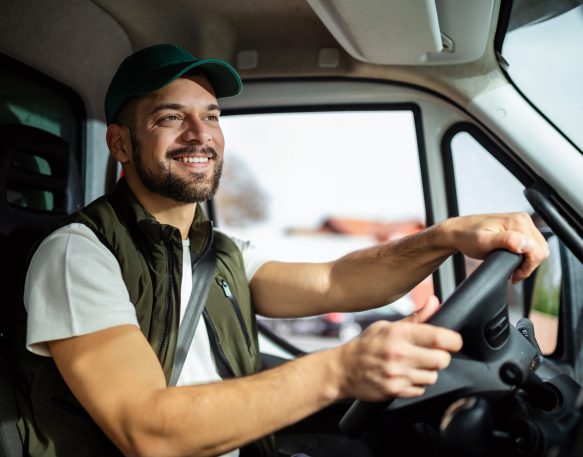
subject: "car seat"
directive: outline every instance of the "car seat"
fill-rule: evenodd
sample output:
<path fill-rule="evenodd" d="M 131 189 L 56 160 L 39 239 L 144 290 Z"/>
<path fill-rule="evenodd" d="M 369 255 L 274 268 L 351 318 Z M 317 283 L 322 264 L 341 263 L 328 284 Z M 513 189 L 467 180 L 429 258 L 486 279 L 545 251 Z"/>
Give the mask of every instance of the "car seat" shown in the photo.
<path fill-rule="evenodd" d="M 64 216 L 81 207 L 82 197 L 79 173 L 75 158 L 66 142 L 57 136 L 31 126 L 13 124 L 0 126 L 0 252 L 2 256 L 0 271 L 2 298 L 0 302 L 0 457 L 22 456 L 23 450 L 21 439 L 16 426 L 17 412 L 14 395 L 14 353 L 19 349 L 15 343 L 14 332 L 18 319 L 23 319 L 24 313 L 18 311 L 22 307 L 21 290 L 28 258 L 33 247 L 46 230 Z"/>

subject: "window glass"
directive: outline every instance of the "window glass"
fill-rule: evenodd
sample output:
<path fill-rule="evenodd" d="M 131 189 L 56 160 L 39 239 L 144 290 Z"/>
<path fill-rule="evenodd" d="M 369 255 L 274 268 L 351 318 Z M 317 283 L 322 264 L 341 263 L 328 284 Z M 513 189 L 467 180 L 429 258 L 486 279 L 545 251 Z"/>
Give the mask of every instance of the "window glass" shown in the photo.
<path fill-rule="evenodd" d="M 460 215 L 524 211 L 532 214 L 533 210 L 523 193 L 525 187 L 504 167 L 471 135 L 465 132 L 460 132 L 453 137 L 451 145 L 454 167 L 454 174 L 457 190 L 457 201 Z"/>
<path fill-rule="evenodd" d="M 414 117 L 411 111 L 357 111 L 353 112 L 333 112 L 270 114 L 226 116 L 221 120 L 226 142 L 224 175 L 215 201 L 220 228 L 237 237 L 250 240 L 266 255 L 274 260 L 311 262 L 335 259 L 351 251 L 419 231 L 426 225 Z M 267 325 L 305 350 L 312 350 L 335 345 L 358 334 L 375 320 L 384 317 L 394 318 L 409 313 L 434 290 L 430 278 L 396 303 L 378 310 L 351 314 L 332 313 L 319 317 L 285 320 L 264 320 Z"/>
<path fill-rule="evenodd" d="M 583 52 L 583 5 L 576 6 L 576 2 L 554 2 L 546 0 L 532 0 L 527 2 L 515 2 L 510 19 L 509 30 L 503 43 L 502 54 L 509 64 L 508 74 L 523 93 L 583 151 L 583 130 L 580 125 L 583 112 L 583 61 L 580 57 Z"/>
<path fill-rule="evenodd" d="M 558 331 L 558 324 L 557 320 L 559 315 L 561 296 L 561 288 L 563 276 L 559 246 L 559 241 L 556 236 L 551 235 L 548 240 L 549 248 L 551 255 L 539 267 L 533 282 L 532 289 L 528 303 L 529 317 L 535 324 L 536 336 L 543 353 L 548 354 L 553 353 L 557 345 Z"/>
<path fill-rule="evenodd" d="M 451 146 L 458 208 L 461 215 L 524 211 L 531 215 L 535 224 L 549 238 L 552 234 L 541 219 L 535 212 L 523 194 L 524 186 L 481 145 L 473 136 L 466 132 L 461 132 L 452 137 Z M 528 312 L 528 317 L 533 321 L 538 342 L 544 354 L 553 353 L 556 348 L 559 322 L 560 286 L 562 279 L 558 249 L 553 249 L 553 242 L 557 243 L 557 237 L 552 237 L 555 241 L 549 240 L 551 257 L 541 265 L 532 283 L 526 286 L 534 289 L 525 293 L 525 282 L 516 286 L 509 285 L 509 309 L 511 322 L 514 324 Z M 467 276 L 474 271 L 480 262 L 466 257 L 465 262 Z"/>

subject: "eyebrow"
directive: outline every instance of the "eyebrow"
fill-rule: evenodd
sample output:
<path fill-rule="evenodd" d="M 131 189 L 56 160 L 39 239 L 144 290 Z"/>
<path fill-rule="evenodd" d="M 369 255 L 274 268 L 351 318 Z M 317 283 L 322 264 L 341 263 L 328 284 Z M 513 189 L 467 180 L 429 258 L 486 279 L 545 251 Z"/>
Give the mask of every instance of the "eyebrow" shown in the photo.
<path fill-rule="evenodd" d="M 150 115 L 154 114 L 157 112 L 168 109 L 171 110 L 184 110 L 187 106 L 177 103 L 164 103 L 159 105 L 158 105 L 151 110 Z M 207 111 L 213 111 L 217 110 L 217 111 L 221 112 L 221 108 L 216 104 L 210 104 L 206 106 Z"/>

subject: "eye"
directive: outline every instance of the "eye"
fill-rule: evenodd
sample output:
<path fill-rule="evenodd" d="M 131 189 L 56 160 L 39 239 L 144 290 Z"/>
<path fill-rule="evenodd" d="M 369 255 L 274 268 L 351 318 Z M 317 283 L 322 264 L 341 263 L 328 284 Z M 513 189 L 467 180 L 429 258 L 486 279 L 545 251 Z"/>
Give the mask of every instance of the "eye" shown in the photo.
<path fill-rule="evenodd" d="M 208 115 L 207 118 L 210 121 L 215 121 L 215 122 L 219 120 L 219 116 L 214 114 L 210 114 L 212 115 Z"/>
<path fill-rule="evenodd" d="M 172 115 L 167 115 L 161 118 L 160 120 L 161 122 L 168 121 L 175 121 L 180 120 L 179 116 L 174 114 L 170 114 Z"/>

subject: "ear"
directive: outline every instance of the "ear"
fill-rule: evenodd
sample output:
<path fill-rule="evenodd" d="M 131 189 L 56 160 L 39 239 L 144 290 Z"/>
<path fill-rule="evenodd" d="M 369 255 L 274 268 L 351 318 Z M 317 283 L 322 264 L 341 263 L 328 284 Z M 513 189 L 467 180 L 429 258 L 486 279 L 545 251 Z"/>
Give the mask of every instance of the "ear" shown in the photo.
<path fill-rule="evenodd" d="M 114 158 L 122 164 L 125 164 L 131 160 L 132 154 L 128 128 L 112 123 L 107 127 L 106 136 L 106 141 L 110 152 Z"/>

